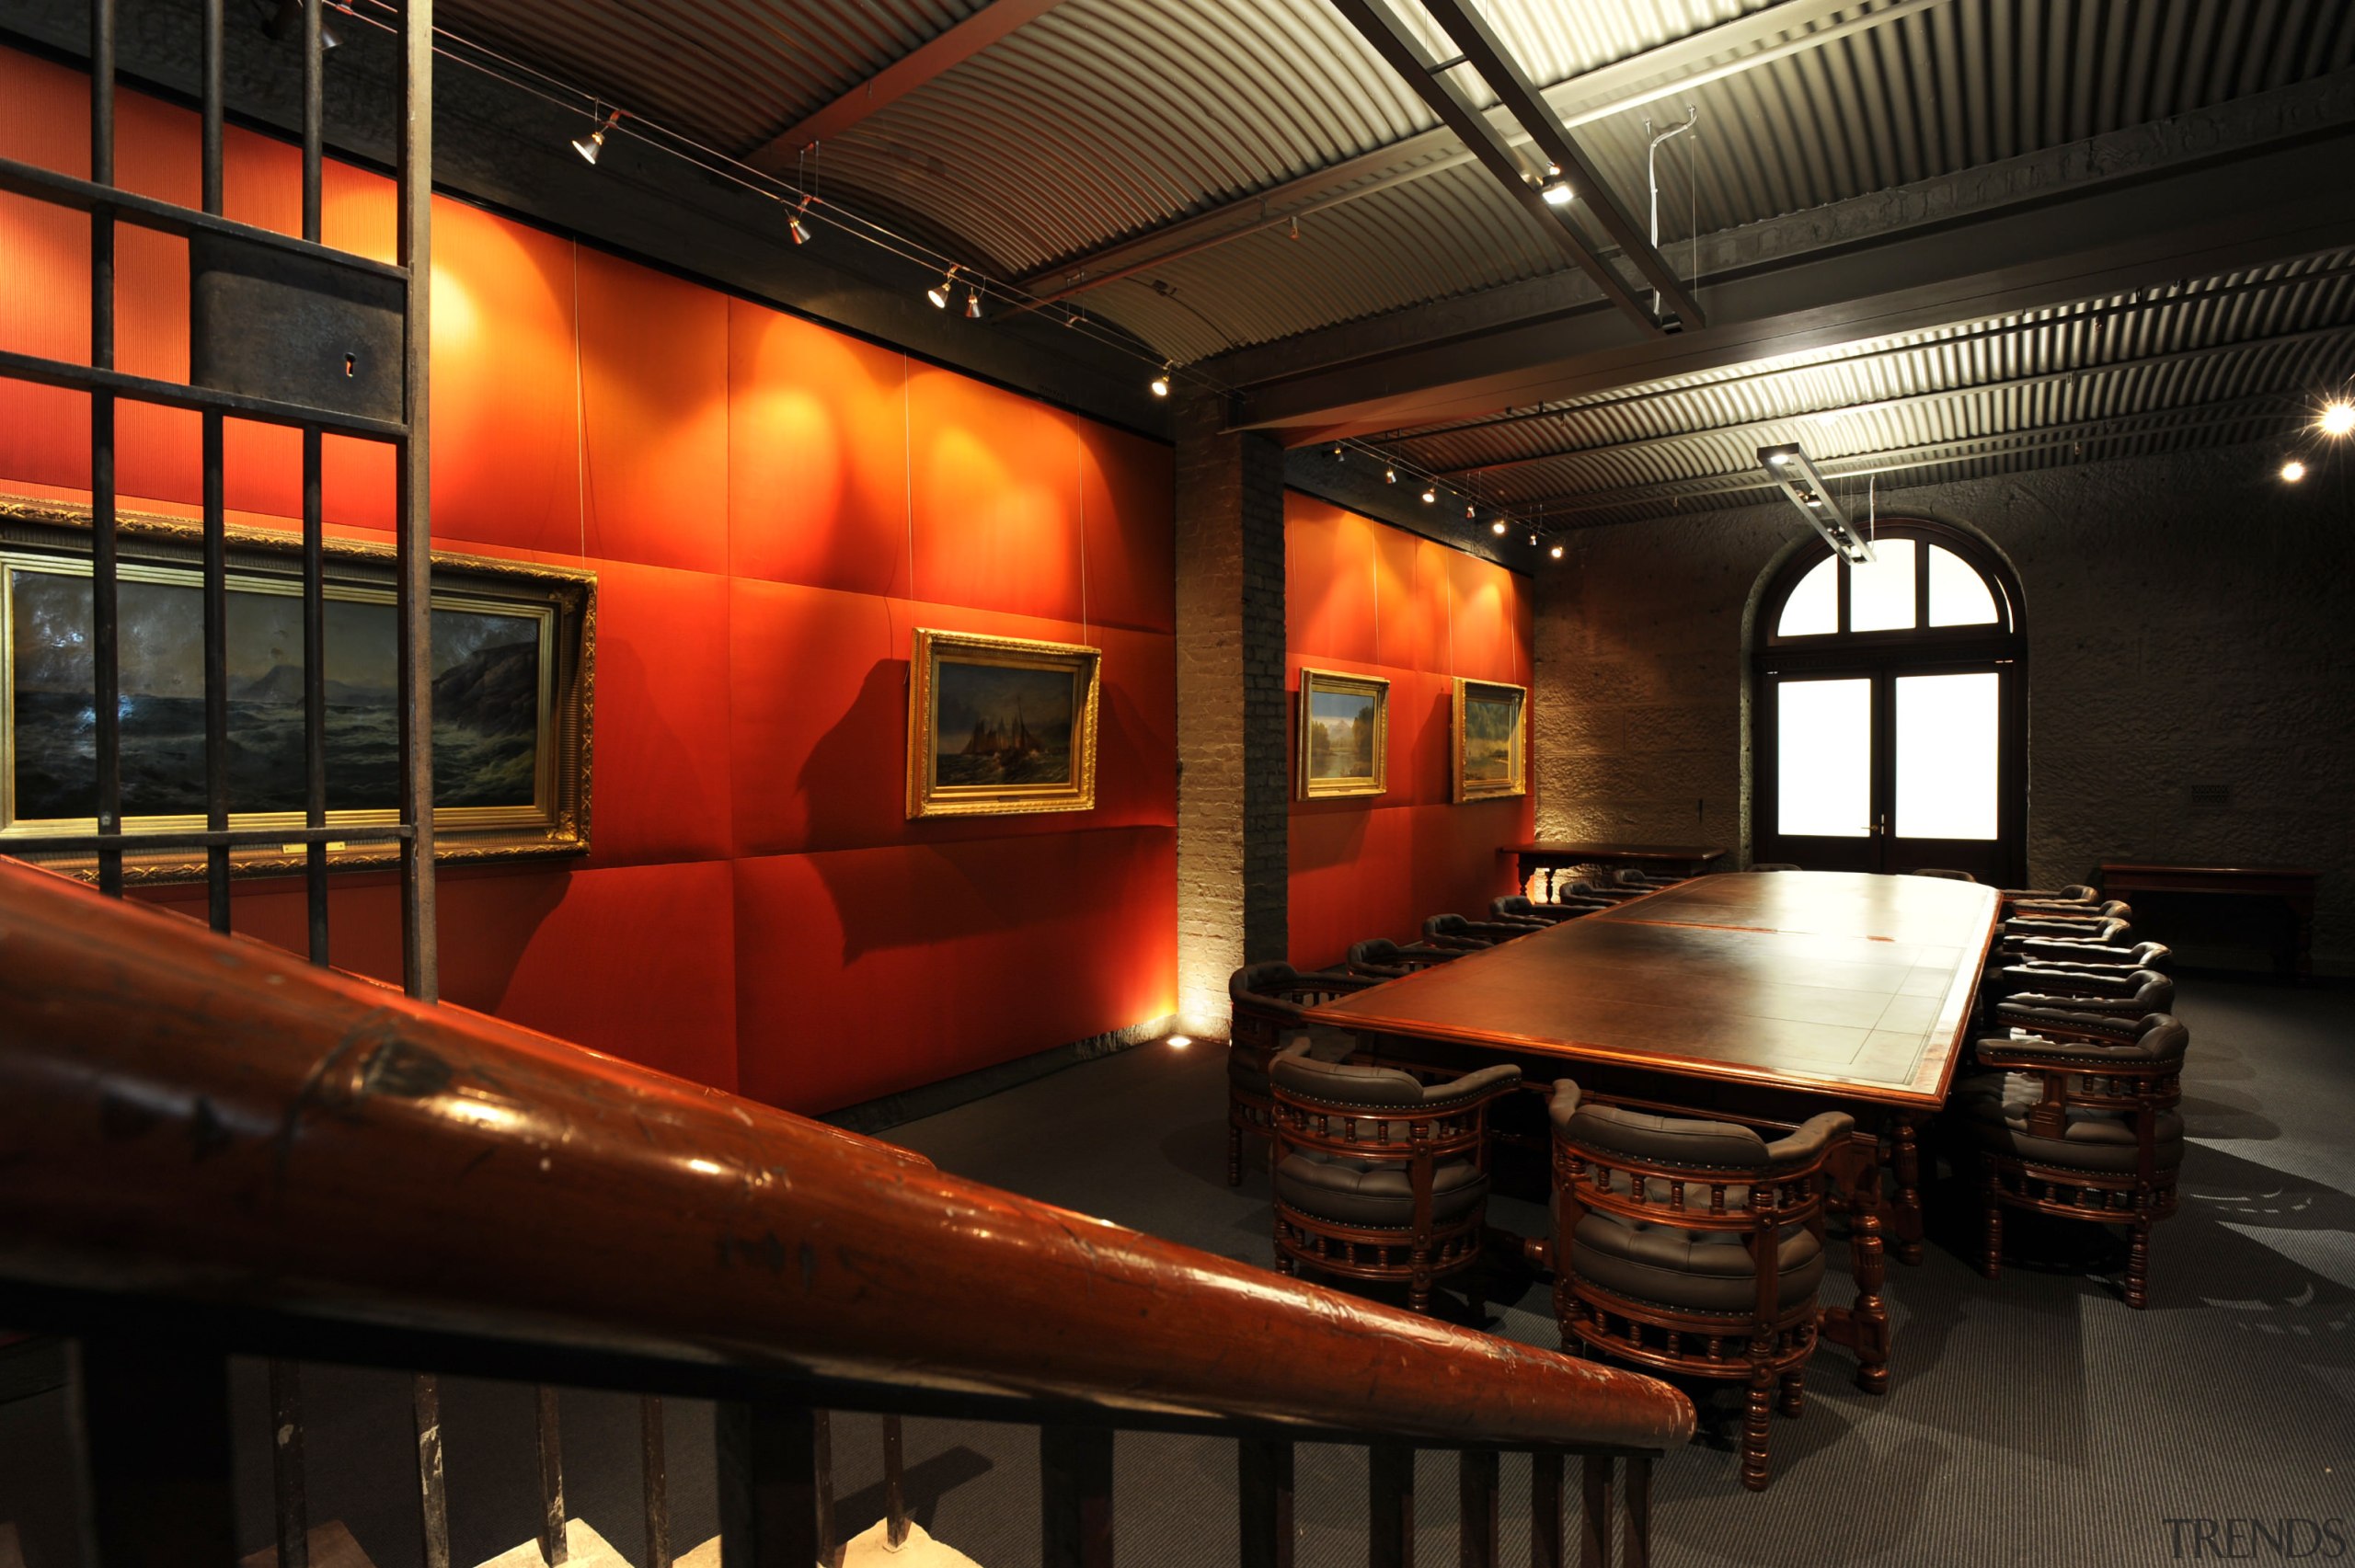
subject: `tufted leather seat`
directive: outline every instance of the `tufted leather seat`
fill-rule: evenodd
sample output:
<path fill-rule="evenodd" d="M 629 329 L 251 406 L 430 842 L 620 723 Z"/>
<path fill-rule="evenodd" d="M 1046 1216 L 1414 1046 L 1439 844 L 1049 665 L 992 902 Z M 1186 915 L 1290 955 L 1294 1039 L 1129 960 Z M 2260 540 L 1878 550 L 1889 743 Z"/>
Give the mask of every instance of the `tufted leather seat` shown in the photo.
<path fill-rule="evenodd" d="M 1374 979 L 1397 978 L 1441 962 L 1452 960 L 1473 949 L 1447 947 L 1421 942 L 1401 944 L 1385 938 L 1370 938 L 1350 945 L 1345 964 L 1351 974 Z"/>
<path fill-rule="evenodd" d="M 1743 1440 L 1743 1482 L 1754 1490 L 1767 1483 L 1766 1407 L 1778 1381 L 1785 1413 L 1799 1413 L 1804 1369 L 1816 1344 L 1816 1299 L 1824 1274 L 1824 1164 L 1854 1129 L 1849 1115 L 1827 1112 L 1772 1143 L 1743 1124 L 1660 1115 L 1588 1101 L 1572 1080 L 1557 1082 L 1549 1104 L 1555 1150 L 1557 1314 L 1566 1346 L 1580 1345 L 1657 1369 L 1748 1381 L 1752 1391 Z"/>
<path fill-rule="evenodd" d="M 1493 899 L 1490 906 L 1491 919 L 1498 921 L 1530 923 L 1543 925 L 1557 923 L 1592 912 L 1593 907 L 1537 902 L 1523 895 L 1511 895 Z"/>
<path fill-rule="evenodd" d="M 2185 1131 L 2178 1109 L 2180 1070 L 2188 1045 L 2188 1030 L 2170 1014 L 2155 1012 L 2132 1020 L 2086 1013 L 2008 1006 L 1998 1010 L 2014 1033 L 1977 1042 L 1976 1055 L 1988 1070 L 1959 1082 L 1950 1094 L 1946 1123 L 1957 1143 L 1975 1155 L 1981 1170 L 1985 1231 L 1982 1267 L 1990 1279 L 2000 1276 L 2004 1208 L 2010 1207 L 2130 1227 L 2131 1238 L 2124 1293 L 2129 1306 L 2141 1309 L 2146 1301 L 2149 1233 L 2153 1224 L 2175 1211 Z"/>
<path fill-rule="evenodd" d="M 1342 1061 L 1357 1048 L 1353 1034 L 1310 1022 L 1304 1016 L 1305 1005 L 1359 990 L 1373 982 L 1363 977 L 1330 971 L 1298 973 L 1287 963 L 1273 961 L 1243 967 L 1229 975 L 1230 1003 L 1233 1021 L 1225 1065 L 1228 1087 L 1228 1185 L 1241 1182 L 1241 1140 L 1246 1132 L 1266 1135 L 1273 1113 L 1269 1063 L 1283 1049 L 1297 1047 L 1319 1060 Z"/>
<path fill-rule="evenodd" d="M 2171 1012 L 2177 991 L 2172 979 L 2152 970 L 2135 969 L 2123 974 L 2073 970 L 2058 967 L 2033 964 L 2005 967 L 1997 979 L 2010 990 L 1995 1008 L 1995 1021 L 2006 1028 L 2031 1022 L 2030 1015 L 2042 1013 L 2087 1013 L 2131 1019 Z"/>
<path fill-rule="evenodd" d="M 1434 1281 L 1476 1264 L 1488 1188 L 1484 1119 L 1489 1103 L 1519 1083 L 1519 1068 L 1501 1064 L 1430 1085 L 1397 1069 L 1318 1061 L 1298 1046 L 1278 1056 L 1271 1068 L 1279 1157 L 1274 1168 L 1277 1265 L 1288 1273 L 1299 1265 L 1355 1277 L 1406 1282 L 1414 1310 L 1425 1310 Z"/>

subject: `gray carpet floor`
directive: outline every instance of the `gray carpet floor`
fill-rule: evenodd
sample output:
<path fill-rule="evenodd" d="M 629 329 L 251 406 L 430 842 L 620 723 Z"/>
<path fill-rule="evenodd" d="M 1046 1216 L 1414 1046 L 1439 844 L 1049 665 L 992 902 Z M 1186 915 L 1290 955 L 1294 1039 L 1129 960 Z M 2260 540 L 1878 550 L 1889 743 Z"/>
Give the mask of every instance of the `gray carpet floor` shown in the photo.
<path fill-rule="evenodd" d="M 2181 1214 L 2156 1230 L 2151 1307 L 2130 1312 L 2113 1286 L 2122 1248 L 2098 1230 L 2015 1217 L 2005 1277 L 1990 1285 L 1974 1269 L 1975 1213 L 1958 1185 L 1931 1189 L 1932 1240 L 1920 1267 L 1890 1266 L 1888 1291 L 1898 1333 L 1888 1397 L 1856 1391 L 1847 1355 L 1826 1346 L 1814 1361 L 1804 1415 L 1773 1423 L 1774 1486 L 1763 1495 L 1741 1491 L 1732 1448 L 1733 1395 L 1702 1386 L 1704 1433 L 1661 1466 L 1656 1483 L 1657 1562 L 1665 1564 L 2158 1563 L 2196 1561 L 2332 1561 L 2355 1546 L 2355 990 L 2285 989 L 2195 974 L 2179 1010 L 2193 1030 L 2185 1108 L 2191 1138 Z M 955 1172 L 1257 1265 L 1270 1259 L 1265 1175 L 1224 1185 L 1223 1081 L 1217 1054 L 1155 1046 L 1101 1059 L 899 1128 L 890 1136 Z M 407 1383 L 390 1375 L 317 1367 L 306 1373 L 314 1519 L 341 1518 L 380 1568 L 419 1562 L 408 1477 Z M 1039 1560 L 1037 1437 L 1029 1427 L 916 1420 L 907 1425 L 910 1487 L 920 1522 L 987 1568 L 1017 1568 Z M 1196 1568 L 1235 1562 L 1234 1444 L 1131 1434 L 1117 1447 L 1117 1559 L 1124 1568 Z M 475 1564 L 529 1538 L 532 1530 L 532 1392 L 519 1384 L 447 1379 L 443 1409 L 455 1562 Z M 57 1448 L 62 1395 L 0 1402 L 0 1522 L 20 1521 L 27 1568 L 71 1568 L 70 1508 Z M 621 1396 L 567 1391 L 562 1408 L 571 1511 L 639 1562 L 636 1403 Z M 1365 1464 L 1358 1449 L 1308 1445 L 1297 1456 L 1298 1561 L 1306 1568 L 1353 1568 L 1365 1561 Z M 714 1518 L 708 1408 L 670 1406 L 675 1544 L 684 1550 L 710 1535 Z M 258 1367 L 240 1367 L 240 1485 L 248 1547 L 269 1540 L 267 1413 Z M 835 1417 L 836 1483 L 847 1534 L 880 1514 L 879 1422 Z M 1548 1347 L 1557 1342 L 1544 1288 L 1518 1280 L 1453 1313 L 1490 1332 Z M 1424 1455 L 1418 1470 L 1418 1558 L 1428 1566 L 1456 1558 L 1453 1457 Z M 1527 1562 L 1526 1464 L 1509 1457 L 1504 1471 L 1504 1562 Z M 1526 1231 L 1545 1224 L 1538 1207 L 1499 1200 L 1495 1220 Z M 1852 1296 L 1837 1246 L 1826 1299 Z"/>

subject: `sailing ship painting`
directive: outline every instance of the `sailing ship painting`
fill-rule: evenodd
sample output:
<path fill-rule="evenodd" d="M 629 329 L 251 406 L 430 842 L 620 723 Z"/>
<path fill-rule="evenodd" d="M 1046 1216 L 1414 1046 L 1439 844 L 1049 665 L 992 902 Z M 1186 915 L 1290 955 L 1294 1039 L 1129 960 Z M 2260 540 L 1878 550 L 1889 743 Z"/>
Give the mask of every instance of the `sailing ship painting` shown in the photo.
<path fill-rule="evenodd" d="M 435 796 L 440 807 L 534 807 L 540 793 L 544 670 L 543 615 L 436 606 L 431 619 Z M 10 567 L 6 583 L 10 656 L 7 710 L 13 821 L 86 818 L 95 812 L 95 733 L 87 574 Z M 204 810 L 204 723 L 201 594 L 193 573 L 126 577 L 119 592 L 122 807 L 126 818 L 188 816 Z M 230 801 L 234 813 L 300 811 L 304 806 L 303 643 L 300 597 L 232 583 L 226 624 Z M 331 589 L 325 606 L 327 803 L 330 810 L 392 809 L 400 800 L 394 608 L 385 596 L 342 597 Z"/>
<path fill-rule="evenodd" d="M 936 783 L 942 785 L 1063 784 L 1073 774 L 1072 739 L 1077 684 L 1070 669 L 1032 669 L 942 659 L 936 677 Z"/>

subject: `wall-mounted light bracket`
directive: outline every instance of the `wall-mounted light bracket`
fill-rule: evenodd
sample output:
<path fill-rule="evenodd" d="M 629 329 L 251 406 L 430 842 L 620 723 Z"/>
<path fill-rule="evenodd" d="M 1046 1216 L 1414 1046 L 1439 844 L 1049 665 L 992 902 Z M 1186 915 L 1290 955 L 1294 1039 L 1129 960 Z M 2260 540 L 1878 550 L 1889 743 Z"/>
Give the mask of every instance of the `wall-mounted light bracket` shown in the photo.
<path fill-rule="evenodd" d="M 1877 557 L 1870 543 L 1857 534 L 1816 468 L 1798 443 L 1758 448 L 1758 459 L 1769 476 L 1838 555 L 1853 565 L 1871 564 Z"/>

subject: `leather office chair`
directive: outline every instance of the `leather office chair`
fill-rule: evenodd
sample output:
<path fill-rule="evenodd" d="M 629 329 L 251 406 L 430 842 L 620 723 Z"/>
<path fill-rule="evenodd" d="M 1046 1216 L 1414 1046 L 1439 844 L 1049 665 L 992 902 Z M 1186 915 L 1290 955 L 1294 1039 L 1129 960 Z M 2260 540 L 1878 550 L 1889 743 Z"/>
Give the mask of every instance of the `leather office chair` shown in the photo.
<path fill-rule="evenodd" d="M 2056 965 L 2080 969 L 2129 971 L 2142 967 L 2165 974 L 2172 968 L 2171 950 L 2162 944 L 2147 941 L 2123 945 L 2074 938 L 2025 938 L 2006 944 L 2003 952 L 2023 962 Z"/>
<path fill-rule="evenodd" d="M 2184 1026 L 2165 1013 L 2126 1021 L 2073 1013 L 2024 1013 L 2008 1021 L 2033 1035 L 1979 1040 L 1976 1056 L 1987 1071 L 1958 1082 L 1949 1098 L 1947 1121 L 1956 1138 L 1975 1152 L 1981 1172 L 1984 1225 L 1983 1271 L 1991 1280 L 2000 1276 L 2004 1208 L 2010 1207 L 2129 1228 L 2130 1246 L 2123 1296 L 2131 1309 L 2146 1306 L 2150 1227 L 2174 1212 L 2184 1145 L 2179 1078 L 2189 1038 Z"/>
<path fill-rule="evenodd" d="M 2034 941 L 2064 941 L 2109 947 L 2120 947 L 2132 940 L 2131 923 L 2123 918 L 2106 917 L 2085 921 L 2006 920 L 1998 926 L 1996 935 L 1997 952 L 2007 956 L 2021 953 L 2025 944 Z"/>
<path fill-rule="evenodd" d="M 1533 923 L 1540 927 L 1559 923 L 1594 912 L 1600 905 L 1573 905 L 1538 902 L 1522 895 L 1511 895 L 1493 899 L 1490 906 L 1490 919 L 1501 922 Z"/>
<path fill-rule="evenodd" d="M 2089 909 L 2102 901 L 2098 891 L 2087 885 L 2069 885 L 2054 889 L 1999 889 L 2005 915 L 2034 911 L 2067 912 Z"/>
<path fill-rule="evenodd" d="M 2040 905 L 2028 907 L 2005 916 L 2005 924 L 2006 931 L 2067 935 L 2108 921 L 2131 922 L 2132 908 L 2122 900 L 2109 899 L 2096 905 Z"/>
<path fill-rule="evenodd" d="M 1958 881 L 1967 883 L 1975 883 L 1975 876 L 1966 871 L 1940 868 L 1916 868 L 1906 874 L 1913 876 Z"/>
<path fill-rule="evenodd" d="M 1304 1265 L 1345 1277 L 1406 1283 L 1412 1310 L 1428 1311 L 1433 1284 L 1480 1261 L 1488 1190 L 1486 1116 L 1489 1104 L 1519 1083 L 1519 1068 L 1501 1064 L 1428 1086 L 1401 1070 L 1320 1062 L 1295 1047 L 1278 1057 L 1272 1070 L 1278 1159 L 1274 1168 L 1276 1266 L 1288 1275 Z"/>
<path fill-rule="evenodd" d="M 1994 979 L 2001 990 L 1994 998 L 1994 1022 L 2001 1027 L 2025 1026 L 2033 1014 L 2047 1013 L 2081 1013 L 2131 1021 L 2154 1013 L 2171 1013 L 2177 993 L 2173 979 L 2154 970 L 2136 969 L 2120 973 L 2070 968 L 2056 965 L 2025 964 L 2005 967 Z"/>
<path fill-rule="evenodd" d="M 1653 1369 L 1748 1382 L 1740 1464 L 1744 1487 L 1760 1491 L 1769 1482 L 1767 1411 L 1779 1385 L 1782 1413 L 1797 1416 L 1804 1405 L 1804 1368 L 1817 1344 L 1817 1296 L 1824 1267 L 1825 1163 L 1855 1125 L 1845 1113 L 1821 1114 L 1773 1144 L 1740 1124 L 1669 1117 L 1584 1102 L 1575 1082 L 1560 1080 L 1551 1096 L 1556 1212 L 1556 1313 L 1566 1350 L 1582 1346 Z"/>
<path fill-rule="evenodd" d="M 1228 1088 L 1227 1185 L 1240 1185 L 1242 1139 L 1246 1132 L 1269 1138 L 1273 1105 L 1269 1072 L 1275 1056 L 1289 1047 L 1299 1046 L 1317 1059 L 1331 1061 L 1345 1060 L 1356 1047 L 1353 1035 L 1308 1023 L 1302 1015 L 1304 1008 L 1372 985 L 1372 979 L 1327 970 L 1302 975 L 1285 962 L 1268 962 L 1238 968 L 1230 977 L 1231 1027 L 1226 1066 Z"/>
<path fill-rule="evenodd" d="M 1355 943 L 1348 951 L 1345 967 L 1350 974 L 1371 980 L 1396 979 L 1439 963 L 1450 961 L 1475 948 L 1445 947 L 1420 942 L 1402 945 L 1386 938 L 1373 938 Z"/>

